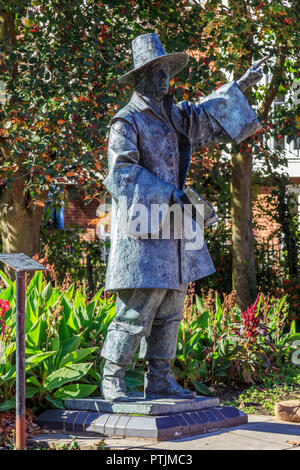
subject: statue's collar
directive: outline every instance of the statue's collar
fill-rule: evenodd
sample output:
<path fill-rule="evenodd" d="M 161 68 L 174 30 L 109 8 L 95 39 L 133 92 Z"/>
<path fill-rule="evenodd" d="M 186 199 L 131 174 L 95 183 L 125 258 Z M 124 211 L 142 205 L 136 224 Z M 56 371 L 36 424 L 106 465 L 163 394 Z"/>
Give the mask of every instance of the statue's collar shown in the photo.
<path fill-rule="evenodd" d="M 134 92 L 132 98 L 134 104 L 140 111 L 149 110 L 149 109 L 162 120 L 166 120 L 161 111 L 161 106 L 163 109 L 168 116 L 170 116 L 172 108 L 173 102 L 173 95 L 165 95 L 162 100 L 158 100 L 142 95 L 137 92 Z"/>

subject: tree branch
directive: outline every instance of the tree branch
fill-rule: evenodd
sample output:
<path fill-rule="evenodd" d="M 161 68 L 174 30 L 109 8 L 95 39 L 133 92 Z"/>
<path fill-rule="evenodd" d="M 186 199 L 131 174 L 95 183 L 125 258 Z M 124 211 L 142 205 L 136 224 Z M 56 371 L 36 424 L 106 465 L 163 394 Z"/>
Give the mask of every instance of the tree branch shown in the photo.
<path fill-rule="evenodd" d="M 266 93 L 265 98 L 260 108 L 260 113 L 262 121 L 263 120 L 267 119 L 273 102 L 275 98 L 278 93 L 279 87 L 278 77 L 280 76 L 283 82 L 285 75 L 284 70 L 284 66 L 287 54 L 287 49 L 286 45 L 281 45 L 279 48 L 279 53 L 276 60 L 275 67 L 271 81 L 267 92 Z"/>

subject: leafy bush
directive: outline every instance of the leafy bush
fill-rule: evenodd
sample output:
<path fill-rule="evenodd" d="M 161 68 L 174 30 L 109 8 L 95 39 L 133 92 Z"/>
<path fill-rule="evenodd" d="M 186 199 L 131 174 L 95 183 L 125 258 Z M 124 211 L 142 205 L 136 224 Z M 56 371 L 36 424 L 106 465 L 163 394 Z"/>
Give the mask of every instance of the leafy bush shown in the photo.
<path fill-rule="evenodd" d="M 196 296 L 196 304 L 192 302 L 191 296 L 187 296 L 184 317 L 180 325 L 176 358 L 173 365 L 176 378 L 183 385 L 204 394 L 210 394 L 209 385 L 258 382 L 266 375 L 275 373 L 290 364 L 293 342 L 300 339 L 295 330 L 295 321 L 287 328 L 288 307 L 285 296 L 280 300 L 267 298 L 262 293 L 255 304 L 242 313 L 236 306 L 234 293 L 226 295 L 222 304 L 218 295 L 211 291 L 207 297 Z M 115 311 L 114 297 L 105 298 L 101 289 L 90 301 L 79 285 L 65 283 L 60 287 L 54 287 L 45 280 L 44 274 L 37 272 L 28 284 L 26 294 L 26 388 L 27 404 L 35 412 L 51 406 L 63 409 L 63 400 L 67 398 L 82 398 L 90 396 L 99 396 L 99 388 L 102 379 L 103 361 L 100 354 L 107 330 Z M 15 407 L 15 376 L 16 322 L 15 285 L 0 271 L 1 282 L 0 298 L 4 303 L 2 316 L 5 322 L 4 346 L 0 355 L 0 411 L 4 411 Z M 145 363 L 137 358 L 134 364 L 126 372 L 126 384 L 128 388 L 142 390 Z"/>
<path fill-rule="evenodd" d="M 102 364 L 100 356 L 101 344 L 106 334 L 107 328 L 114 315 L 114 304 L 113 299 L 102 299 L 102 289 L 87 303 L 80 289 L 75 289 L 75 283 L 65 289 L 53 288 L 50 282 L 46 283 L 41 272 L 37 272 L 28 285 L 26 295 L 26 321 L 25 325 L 26 339 L 26 374 L 27 380 L 26 395 L 34 408 L 41 409 L 51 404 L 56 407 L 62 408 L 64 398 L 87 397 L 98 390 L 101 380 L 101 372 Z M 0 412 L 15 406 L 15 384 L 16 370 L 14 353 L 16 348 L 16 322 L 15 283 L 10 282 L 1 270 L 1 277 L 5 287 L 1 292 L 1 299 L 8 301 L 11 308 L 5 314 L 6 329 L 4 337 L 5 346 L 2 350 L 0 361 Z"/>
<path fill-rule="evenodd" d="M 96 241 L 84 239 L 85 229 L 76 227 L 64 230 L 58 229 L 48 229 L 44 226 L 41 232 L 41 244 L 40 257 L 46 257 L 50 265 L 54 264 L 55 268 L 56 279 L 61 285 L 65 278 L 66 272 L 68 272 L 74 281 L 79 281 L 88 280 L 89 291 L 96 291 L 104 285 L 106 268 L 106 265 L 103 259 L 103 252 L 108 251 L 107 243 L 102 240 L 98 239 Z M 90 266 L 88 266 L 88 256 L 90 260 Z"/>
<path fill-rule="evenodd" d="M 291 362 L 291 355 L 293 351 L 293 342 L 300 339 L 300 334 L 296 333 L 295 320 L 291 322 L 289 330 L 287 330 L 288 306 L 285 295 L 282 299 L 269 298 L 261 294 L 254 305 L 248 308 L 246 312 L 241 312 L 235 302 L 235 292 L 225 296 L 223 305 L 219 296 L 211 291 L 206 299 L 196 296 L 196 304 L 187 304 L 179 333 L 176 358 L 174 362 L 174 369 L 177 380 L 187 387 L 193 387 L 201 393 L 209 394 L 208 385 L 239 382 L 250 383 L 259 382 L 271 369 L 279 371 Z"/>

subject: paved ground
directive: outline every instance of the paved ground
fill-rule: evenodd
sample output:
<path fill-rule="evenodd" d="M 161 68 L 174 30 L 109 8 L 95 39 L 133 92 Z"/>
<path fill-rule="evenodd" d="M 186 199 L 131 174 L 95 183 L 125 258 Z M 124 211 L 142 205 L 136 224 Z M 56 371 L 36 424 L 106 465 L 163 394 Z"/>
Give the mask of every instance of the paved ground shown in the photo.
<path fill-rule="evenodd" d="M 111 450 L 186 450 L 265 450 L 300 450 L 300 424 L 295 424 L 277 420 L 274 416 L 254 415 L 249 415 L 249 422 L 248 424 L 203 435 L 198 435 L 177 440 L 163 441 L 158 442 L 151 439 L 131 438 L 101 438 L 101 436 L 97 436 L 74 434 L 81 449 L 97 449 L 97 443 L 104 439 L 105 446 Z M 55 444 L 56 446 L 72 441 L 68 434 L 64 434 L 53 432 L 48 434 L 41 434 L 35 437 L 35 442 L 45 441 L 50 445 Z"/>

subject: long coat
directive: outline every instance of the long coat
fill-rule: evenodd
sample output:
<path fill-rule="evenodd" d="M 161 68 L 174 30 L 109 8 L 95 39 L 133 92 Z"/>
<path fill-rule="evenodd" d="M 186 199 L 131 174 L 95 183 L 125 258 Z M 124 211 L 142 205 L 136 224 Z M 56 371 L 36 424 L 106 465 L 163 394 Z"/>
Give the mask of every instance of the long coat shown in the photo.
<path fill-rule="evenodd" d="M 175 105 L 171 95 L 165 96 L 159 109 L 153 106 L 147 99 L 135 92 L 129 103 L 114 116 L 111 123 L 108 152 L 109 173 L 104 183 L 113 198 L 111 233 L 111 245 L 106 277 L 105 291 L 118 291 L 122 289 L 151 288 L 183 289 L 184 284 L 212 274 L 216 271 L 205 243 L 198 249 L 190 249 L 190 241 L 184 237 L 180 240 L 172 236 L 168 239 L 162 238 L 159 231 L 164 223 L 164 215 L 159 227 L 148 225 L 148 233 L 153 235 L 152 239 L 130 234 L 130 227 L 136 213 L 134 209 L 138 203 L 148 208 L 153 204 L 172 204 L 174 189 L 183 189 L 190 162 L 192 147 L 227 141 L 240 142 L 260 129 L 260 124 L 253 110 L 235 82 L 229 82 L 196 104 L 185 101 Z"/>

